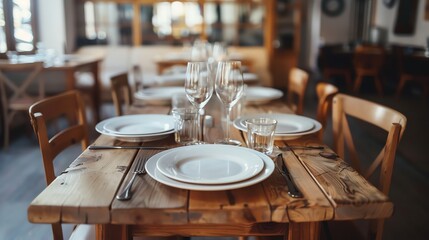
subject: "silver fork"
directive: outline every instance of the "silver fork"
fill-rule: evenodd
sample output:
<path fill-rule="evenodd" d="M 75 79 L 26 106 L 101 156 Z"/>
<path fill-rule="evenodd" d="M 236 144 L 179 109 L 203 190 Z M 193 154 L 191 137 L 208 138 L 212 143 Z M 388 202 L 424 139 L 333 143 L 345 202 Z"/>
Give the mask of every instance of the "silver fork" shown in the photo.
<path fill-rule="evenodd" d="M 132 178 L 130 180 L 121 194 L 116 196 L 117 199 L 120 200 L 129 200 L 131 197 L 131 189 L 135 179 L 137 175 L 144 174 L 146 173 L 145 166 L 146 158 L 142 157 L 141 157 L 136 161 L 138 161 L 134 169 Z"/>

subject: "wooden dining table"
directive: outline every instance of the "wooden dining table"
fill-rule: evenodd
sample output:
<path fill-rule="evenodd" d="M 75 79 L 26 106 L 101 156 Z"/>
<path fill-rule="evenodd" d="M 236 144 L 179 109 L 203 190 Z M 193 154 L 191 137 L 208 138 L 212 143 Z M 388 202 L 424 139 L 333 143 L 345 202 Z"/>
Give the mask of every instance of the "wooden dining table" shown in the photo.
<path fill-rule="evenodd" d="M 181 189 L 165 185 L 146 175 L 138 175 L 132 189 L 132 198 L 128 201 L 117 200 L 115 196 L 123 189 L 132 176 L 132 170 L 139 157 L 149 158 L 162 150 L 86 150 L 30 203 L 28 210 L 28 218 L 31 223 L 56 223 L 97 224 L 97 239 L 128 239 L 132 236 L 260 236 L 281 235 L 291 239 L 318 239 L 322 221 L 388 218 L 393 214 L 393 202 L 340 158 L 332 159 L 325 158 L 319 155 L 320 151 L 333 152 L 329 147 L 320 142 L 316 135 L 310 134 L 294 139 L 276 139 L 275 143 L 276 147 L 289 146 L 293 147 L 281 151 L 284 161 L 295 183 L 303 194 L 302 198 L 289 197 L 287 184 L 284 177 L 276 169 L 267 179 L 253 185 L 237 189 L 214 191 L 202 191 Z M 92 145 L 132 145 L 178 147 L 172 134 L 161 140 L 140 143 L 122 142 L 112 137 L 100 135 Z M 262 105 L 247 105 L 241 114 L 245 115 L 259 113 L 292 113 L 282 100 L 276 100 Z M 204 127 L 205 141 L 211 144 L 223 137 L 220 111 L 207 111 L 206 114 L 211 116 L 214 122 Z M 169 114 L 171 106 L 154 106 L 141 104 L 129 110 L 129 114 Z M 231 127 L 231 138 L 240 139 L 245 147 L 246 133 Z M 324 150 L 316 149 L 299 149 L 292 146 L 310 146 L 323 146 Z M 206 109 L 211 107 L 210 103 Z"/>
<path fill-rule="evenodd" d="M 81 56 L 72 54 L 72 55 L 57 56 L 57 57 L 51 60 L 35 55 L 24 55 L 20 56 L 17 60 L 13 61 L 7 60 L 1 62 L 1 64 L 11 64 L 35 62 L 44 62 L 44 66 L 43 71 L 48 72 L 60 72 L 64 74 L 65 90 L 72 90 L 78 88 L 77 84 L 76 73 L 79 72 L 88 72 L 92 75 L 94 80 L 91 86 L 89 87 L 91 91 L 90 97 L 92 102 L 94 106 L 94 112 L 96 121 L 100 121 L 100 112 L 101 104 L 100 99 L 101 85 L 99 75 L 99 64 L 104 59 L 96 57 Z"/>

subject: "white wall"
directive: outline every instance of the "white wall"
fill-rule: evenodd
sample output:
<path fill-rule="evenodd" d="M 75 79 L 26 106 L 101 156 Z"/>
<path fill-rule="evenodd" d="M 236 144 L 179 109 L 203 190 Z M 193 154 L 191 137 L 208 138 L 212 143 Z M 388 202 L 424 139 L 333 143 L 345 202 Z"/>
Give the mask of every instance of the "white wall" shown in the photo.
<path fill-rule="evenodd" d="M 44 43 L 45 47 L 48 48 L 55 49 L 57 53 L 61 54 L 64 53 L 65 33 L 65 24 L 64 5 L 63 1 L 59 0 L 37 0 L 38 8 L 38 20 L 40 37 L 40 41 Z"/>
<path fill-rule="evenodd" d="M 312 0 L 315 1 L 316 7 L 320 9 L 320 44 L 342 43 L 346 43 L 350 41 L 349 37 L 350 33 L 350 21 L 351 1 L 355 0 L 344 0 L 344 11 L 340 15 L 332 17 L 332 16 L 325 15 L 321 9 L 321 0 Z"/>
<path fill-rule="evenodd" d="M 377 9 L 375 22 L 377 26 L 383 27 L 388 30 L 388 42 L 393 43 L 407 44 L 426 47 L 426 38 L 429 37 L 429 20 L 424 20 L 424 12 L 425 8 L 426 0 L 419 0 L 418 12 L 416 20 L 416 28 L 414 35 L 409 35 L 405 36 L 395 35 L 393 31 L 397 12 L 397 9 L 399 5 L 399 1 L 396 1 L 395 6 L 390 9 L 385 7 L 382 3 L 382 0 L 377 0 Z"/>

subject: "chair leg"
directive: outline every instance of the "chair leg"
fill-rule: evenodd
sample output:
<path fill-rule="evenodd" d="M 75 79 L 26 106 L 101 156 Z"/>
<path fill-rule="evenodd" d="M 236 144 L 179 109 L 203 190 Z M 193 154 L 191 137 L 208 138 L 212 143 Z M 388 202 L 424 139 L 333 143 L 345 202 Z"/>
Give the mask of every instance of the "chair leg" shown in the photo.
<path fill-rule="evenodd" d="M 354 89 L 353 87 L 353 91 L 356 95 L 358 93 L 360 88 L 363 76 L 359 75 L 358 75 L 355 80 Z"/>
<path fill-rule="evenodd" d="M 399 98 L 405 84 L 406 80 L 405 78 L 401 77 L 400 76 L 400 81 L 397 88 L 396 92 L 395 96 L 396 94 L 396 98 Z"/>
<path fill-rule="evenodd" d="M 374 80 L 375 82 L 375 86 L 377 91 L 380 96 L 383 96 L 383 91 L 382 82 L 381 78 L 377 76 L 377 78 L 376 76 Z"/>

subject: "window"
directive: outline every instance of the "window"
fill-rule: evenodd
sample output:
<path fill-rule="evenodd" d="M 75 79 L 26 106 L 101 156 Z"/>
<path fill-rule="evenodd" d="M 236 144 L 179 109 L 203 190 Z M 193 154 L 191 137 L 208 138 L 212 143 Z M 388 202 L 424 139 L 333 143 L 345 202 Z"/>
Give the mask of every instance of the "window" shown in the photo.
<path fill-rule="evenodd" d="M 132 4 L 110 2 L 84 1 L 77 7 L 83 9 L 83 17 L 78 19 L 78 45 L 97 44 L 128 45 L 140 45 L 163 44 L 173 45 L 186 43 L 190 43 L 199 38 L 207 39 L 211 42 L 222 41 L 234 46 L 263 46 L 263 33 L 265 5 L 263 0 L 217 1 L 205 0 L 207 1 L 156 1 L 152 3 Z M 136 12 L 140 16 L 135 16 Z"/>
<path fill-rule="evenodd" d="M 0 1 L 0 53 L 4 53 L 8 51 L 16 51 L 19 53 L 35 52 L 35 24 L 35 8 L 33 0 L 10 0 L 8 1 Z"/>

